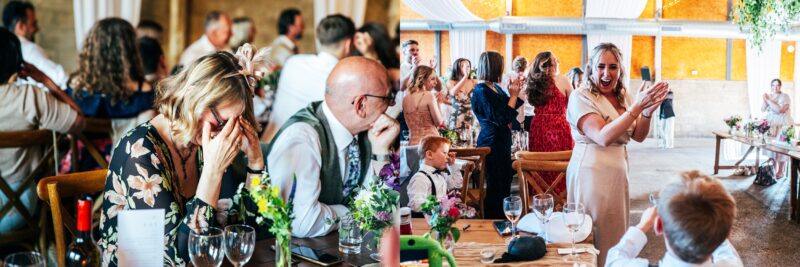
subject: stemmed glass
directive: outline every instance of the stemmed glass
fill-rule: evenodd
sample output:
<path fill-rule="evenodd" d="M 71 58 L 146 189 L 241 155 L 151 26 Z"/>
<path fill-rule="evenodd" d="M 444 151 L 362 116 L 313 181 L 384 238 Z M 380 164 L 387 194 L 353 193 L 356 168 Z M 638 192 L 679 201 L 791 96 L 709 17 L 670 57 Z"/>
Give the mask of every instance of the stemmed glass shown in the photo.
<path fill-rule="evenodd" d="M 522 199 L 518 196 L 512 196 L 504 198 L 503 203 L 503 209 L 506 216 L 508 220 L 512 222 L 512 239 L 516 238 L 516 225 L 521 215 L 522 209 Z"/>
<path fill-rule="evenodd" d="M 225 254 L 229 261 L 236 267 L 242 266 L 248 262 L 253 254 L 255 243 L 255 230 L 251 226 L 238 224 L 236 225 L 230 225 L 225 227 L 225 238 L 224 242 Z"/>
<path fill-rule="evenodd" d="M 562 215 L 563 220 L 565 225 L 572 236 L 572 245 L 571 254 L 564 256 L 564 261 L 569 261 L 576 262 L 578 258 L 575 252 L 575 233 L 580 229 L 584 222 L 585 218 L 585 209 L 583 204 L 579 203 L 574 203 L 568 202 L 564 207 Z"/>
<path fill-rule="evenodd" d="M 224 232 L 220 228 L 212 227 L 206 227 L 191 232 L 188 241 L 189 256 L 194 266 L 201 267 L 217 267 L 221 265 L 224 256 L 223 239 Z"/>
<path fill-rule="evenodd" d="M 547 228 L 545 224 L 552 214 L 554 207 L 554 197 L 550 194 L 538 194 L 533 197 L 533 207 L 536 217 L 540 220 L 541 224 L 541 230 L 544 238 L 547 242 L 549 239 L 547 235 Z"/>
<path fill-rule="evenodd" d="M 45 260 L 43 256 L 37 252 L 18 252 L 6 256 L 4 260 L 5 266 L 12 267 L 45 267 Z"/>

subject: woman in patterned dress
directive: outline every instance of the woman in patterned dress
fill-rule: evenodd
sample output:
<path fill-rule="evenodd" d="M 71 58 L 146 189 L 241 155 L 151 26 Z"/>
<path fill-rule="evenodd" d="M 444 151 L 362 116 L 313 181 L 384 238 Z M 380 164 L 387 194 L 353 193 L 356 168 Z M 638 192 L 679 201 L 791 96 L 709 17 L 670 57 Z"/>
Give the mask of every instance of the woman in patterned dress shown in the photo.
<path fill-rule="evenodd" d="M 572 150 L 574 144 L 570 132 L 570 128 L 566 118 L 566 110 L 569 95 L 572 91 L 569 81 L 564 77 L 559 75 L 559 62 L 552 52 L 546 51 L 538 54 L 532 63 L 527 80 L 527 92 L 528 102 L 535 107 L 535 115 L 530 125 L 529 138 L 529 150 L 536 152 L 550 152 Z M 558 173 L 546 172 L 541 174 L 544 181 L 550 184 L 557 178 Z M 554 194 L 564 197 L 566 183 L 560 183 L 554 190 Z"/>
<path fill-rule="evenodd" d="M 468 59 L 460 58 L 453 63 L 451 71 L 451 76 L 448 82 L 447 87 L 451 96 L 453 111 L 450 116 L 447 124 L 447 128 L 454 129 L 461 137 L 464 131 L 470 131 L 474 122 L 474 116 L 471 109 L 471 98 L 472 92 L 478 82 L 470 77 L 471 67 L 471 63 Z"/>
<path fill-rule="evenodd" d="M 247 214 L 258 210 L 249 197 L 240 197 L 237 192 L 238 186 L 256 176 L 263 175 L 265 168 L 252 107 L 252 91 L 235 57 L 227 52 L 218 52 L 200 58 L 179 74 L 162 81 L 158 89 L 156 101 L 160 115 L 128 132 L 116 147 L 108 171 L 100 223 L 101 235 L 100 244 L 104 265 L 119 266 L 117 255 L 117 219 L 120 211 L 138 209 L 165 209 L 165 240 L 164 263 L 169 266 L 184 266 L 189 262 L 187 241 L 190 231 L 212 226 L 219 227 L 234 223 L 244 223 L 256 227 L 255 218 Z M 269 231 L 259 227 L 259 238 L 265 238 Z M 241 149 L 245 157 L 237 156 Z"/>

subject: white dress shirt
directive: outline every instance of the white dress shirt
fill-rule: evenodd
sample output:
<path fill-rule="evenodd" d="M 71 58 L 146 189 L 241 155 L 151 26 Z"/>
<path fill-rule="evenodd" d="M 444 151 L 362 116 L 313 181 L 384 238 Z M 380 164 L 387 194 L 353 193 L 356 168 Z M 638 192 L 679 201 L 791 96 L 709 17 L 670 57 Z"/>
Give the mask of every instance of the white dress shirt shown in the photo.
<path fill-rule="evenodd" d="M 213 45 L 205 34 L 185 49 L 181 56 L 178 64 L 187 67 L 196 60 L 203 56 L 204 56 L 215 52 L 219 50 Z M 227 46 L 226 48 L 220 51 L 225 51 L 233 53 Z"/>
<path fill-rule="evenodd" d="M 284 66 L 289 57 L 295 54 L 294 51 L 296 44 L 290 39 L 285 35 L 280 35 L 271 43 L 271 58 L 276 65 Z"/>
<path fill-rule="evenodd" d="M 645 267 L 649 266 L 649 260 L 642 258 L 635 258 L 639 253 L 647 242 L 647 237 L 638 227 L 630 227 L 618 244 L 609 250 L 606 260 L 606 267 L 636 267 L 640 266 Z M 698 264 L 686 263 L 672 253 L 668 251 L 661 260 L 659 266 L 679 267 L 684 266 L 714 266 L 737 267 L 744 266 L 736 250 L 732 245 L 729 240 L 725 240 L 712 254 L 710 258 L 705 262 Z"/>
<path fill-rule="evenodd" d="M 461 173 L 455 168 L 448 166 L 448 169 L 451 174 L 442 173 L 434 174 L 435 168 L 427 164 L 423 164 L 419 167 L 421 172 L 418 172 L 412 177 L 407 189 L 409 200 L 408 206 L 415 212 L 421 212 L 421 206 L 427 199 L 431 191 L 431 184 L 429 179 L 422 172 L 424 172 L 429 175 L 435 186 L 437 199 L 446 196 L 448 190 L 461 188 L 463 184 L 463 179 Z"/>
<path fill-rule="evenodd" d="M 68 76 L 65 72 L 62 66 L 50 60 L 43 49 L 36 44 L 18 35 L 21 45 L 22 54 L 24 60 L 37 68 L 50 78 L 56 85 L 64 89 Z M 39 84 L 30 78 L 27 81 L 27 83 Z M 43 89 L 45 87 L 40 85 Z"/>
<path fill-rule="evenodd" d="M 289 58 L 282 70 L 279 80 L 272 111 L 270 115 L 269 123 L 265 130 L 263 141 L 269 143 L 282 125 L 292 116 L 298 111 L 308 106 L 311 102 L 324 100 L 327 77 L 338 62 L 338 58 L 326 52 L 321 52 L 316 55 L 310 54 L 296 55 Z"/>
<path fill-rule="evenodd" d="M 272 185 L 279 186 L 283 198 L 287 200 L 291 192 L 293 175 L 297 178 L 293 206 L 294 219 L 292 223 L 292 235 L 298 238 L 323 236 L 336 229 L 337 225 L 329 225 L 324 222 L 326 218 L 332 219 L 346 215 L 349 211 L 345 205 L 327 205 L 318 201 L 321 192 L 320 173 L 322 161 L 319 136 L 312 126 L 306 123 L 295 123 L 285 129 L 273 145 L 272 149 L 267 158 Z M 356 136 L 350 133 L 333 114 L 324 101 L 322 105 L 323 113 L 328 121 L 338 153 L 340 174 L 344 182 L 347 178 L 346 169 L 348 146 Z M 363 183 L 368 184 L 385 162 L 372 161 L 371 165 L 373 169 L 373 173 L 366 176 Z"/>

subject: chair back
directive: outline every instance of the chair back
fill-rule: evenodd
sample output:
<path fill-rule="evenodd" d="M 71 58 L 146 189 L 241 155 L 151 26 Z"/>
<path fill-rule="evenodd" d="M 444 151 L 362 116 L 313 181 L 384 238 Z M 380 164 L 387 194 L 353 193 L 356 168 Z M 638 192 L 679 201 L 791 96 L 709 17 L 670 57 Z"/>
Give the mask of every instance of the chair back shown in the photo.
<path fill-rule="evenodd" d="M 478 215 L 483 219 L 484 213 L 485 185 L 485 177 L 486 173 L 485 164 L 486 156 L 491 152 L 491 148 L 487 147 L 472 147 L 468 148 L 451 148 L 449 152 L 455 152 L 457 158 L 471 161 L 475 164 L 469 167 L 463 174 L 464 179 L 461 191 L 464 203 L 468 204 L 476 202 L 479 207 Z M 476 170 L 479 172 L 477 184 L 475 182 L 475 188 L 470 189 L 469 186 L 473 183 L 471 173 Z"/>
<path fill-rule="evenodd" d="M 107 172 L 107 170 L 93 170 L 95 171 L 80 172 L 43 178 L 37 185 L 37 193 L 39 198 L 49 204 L 52 215 L 52 220 L 56 243 L 57 255 L 65 255 L 66 251 L 65 236 L 64 226 L 74 236 L 76 232 L 76 217 L 69 213 L 62 204 L 61 199 L 67 197 L 74 197 L 89 193 L 101 192 L 104 188 Z M 64 266 L 64 257 L 58 257 L 59 266 Z"/>
<path fill-rule="evenodd" d="M 566 183 L 566 171 L 569 163 L 568 161 L 572 151 L 560 151 L 558 152 L 517 152 L 517 159 L 512 165 L 517 173 L 520 194 L 523 202 L 523 215 L 527 214 L 528 210 L 531 206 L 533 196 L 537 194 L 549 194 L 553 195 L 554 201 L 554 210 L 560 210 L 566 202 L 567 194 L 566 190 L 557 194 L 554 190 L 559 186 Z M 546 172 L 553 173 L 557 175 L 554 180 L 550 182 L 546 181 L 541 175 Z"/>
<path fill-rule="evenodd" d="M 103 169 L 107 169 L 109 164 L 101 152 L 101 150 L 92 143 L 90 139 L 85 136 L 86 133 L 98 134 L 107 134 L 110 138 L 112 131 L 112 124 L 110 119 L 90 118 L 86 118 L 86 125 L 83 132 L 74 135 L 70 143 L 71 151 L 71 161 L 72 170 L 78 170 L 78 155 L 80 151 L 78 148 L 77 141 L 80 140 L 86 150 L 95 162 Z"/>
<path fill-rule="evenodd" d="M 0 247 L 13 244 L 26 243 L 33 241 L 38 241 L 39 249 L 43 254 L 46 249 L 46 239 L 44 232 L 47 215 L 44 208 L 41 209 L 38 217 L 31 213 L 24 205 L 24 201 L 22 197 L 26 190 L 32 186 L 42 177 L 46 175 L 52 175 L 55 170 L 54 166 L 55 152 L 54 140 L 56 137 L 55 133 L 49 130 L 28 130 L 24 131 L 18 131 L 0 132 L 0 148 L 13 148 L 42 147 L 44 150 L 43 157 L 38 165 L 33 167 L 28 175 L 20 180 L 20 184 L 14 190 L 4 177 L 0 177 L 0 193 L 8 199 L 4 205 L 0 205 L 0 218 L 4 218 L 15 208 L 24 221 L 26 226 L 21 229 L 2 234 L 0 234 Z"/>

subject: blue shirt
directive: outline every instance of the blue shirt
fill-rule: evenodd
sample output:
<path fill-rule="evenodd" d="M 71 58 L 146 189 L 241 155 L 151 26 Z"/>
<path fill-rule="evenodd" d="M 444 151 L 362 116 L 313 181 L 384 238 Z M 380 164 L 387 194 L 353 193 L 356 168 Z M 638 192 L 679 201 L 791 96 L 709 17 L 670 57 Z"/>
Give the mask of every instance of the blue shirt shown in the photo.
<path fill-rule="evenodd" d="M 473 91 L 472 102 L 472 109 L 481 126 L 481 130 L 477 142 L 477 146 L 482 147 L 491 147 L 504 148 L 510 151 L 511 143 L 511 132 L 509 124 L 516 120 L 518 114 L 517 109 L 524 103 L 521 99 L 517 99 L 514 109 L 507 105 L 510 98 L 496 83 L 494 91 L 485 83 L 479 83 Z"/>
<path fill-rule="evenodd" d="M 87 117 L 98 118 L 129 118 L 134 117 L 143 111 L 153 108 L 154 97 L 155 95 L 154 91 L 146 92 L 142 92 L 142 84 L 140 83 L 137 91 L 126 100 L 119 100 L 112 106 L 111 99 L 102 94 L 96 93 L 91 95 L 88 91 L 82 90 L 78 93 L 77 98 L 73 93 L 74 89 L 67 85 L 65 92 L 72 97 Z"/>

